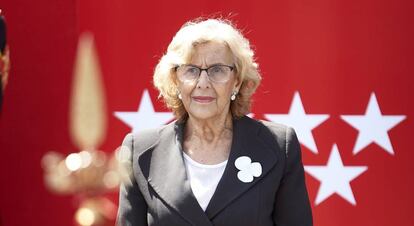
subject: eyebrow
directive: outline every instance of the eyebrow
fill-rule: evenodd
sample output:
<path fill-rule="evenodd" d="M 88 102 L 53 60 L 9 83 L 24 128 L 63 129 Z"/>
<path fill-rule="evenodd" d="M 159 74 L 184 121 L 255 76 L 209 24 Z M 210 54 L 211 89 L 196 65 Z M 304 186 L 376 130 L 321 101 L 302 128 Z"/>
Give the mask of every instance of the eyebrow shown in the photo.
<path fill-rule="evenodd" d="M 227 65 L 227 64 L 223 63 L 214 63 L 209 65 L 205 68 L 209 68 L 213 66 L 223 65 Z M 187 64 L 185 65 L 192 66 L 196 67 L 201 68 L 199 65 L 191 64 Z M 231 64 L 228 64 L 228 66 L 229 65 Z"/>

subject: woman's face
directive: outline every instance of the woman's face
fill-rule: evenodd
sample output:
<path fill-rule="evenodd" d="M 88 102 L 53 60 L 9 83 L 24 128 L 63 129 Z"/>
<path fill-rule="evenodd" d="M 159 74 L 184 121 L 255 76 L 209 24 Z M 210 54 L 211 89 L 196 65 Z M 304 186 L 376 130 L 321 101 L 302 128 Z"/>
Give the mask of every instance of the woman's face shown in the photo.
<path fill-rule="evenodd" d="M 229 80 L 225 82 L 216 82 L 210 81 L 206 71 L 202 71 L 198 80 L 192 81 L 184 81 L 178 80 L 178 88 L 181 94 L 184 106 L 190 117 L 201 120 L 218 118 L 229 113 L 230 103 L 231 102 L 230 98 L 234 90 L 238 92 L 240 85 L 237 80 L 235 70 L 229 70 Z M 193 65 L 204 69 L 216 65 L 225 65 L 234 66 L 234 61 L 232 53 L 225 44 L 216 42 L 206 42 L 208 43 L 199 44 L 195 47 L 194 52 L 189 63 L 186 65 Z"/>

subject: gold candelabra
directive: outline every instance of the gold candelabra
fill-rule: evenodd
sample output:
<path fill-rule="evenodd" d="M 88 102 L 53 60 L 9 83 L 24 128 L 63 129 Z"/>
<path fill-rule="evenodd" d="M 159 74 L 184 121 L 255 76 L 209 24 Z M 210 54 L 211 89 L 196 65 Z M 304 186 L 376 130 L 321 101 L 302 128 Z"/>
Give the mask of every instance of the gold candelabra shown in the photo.
<path fill-rule="evenodd" d="M 104 197 L 104 193 L 116 191 L 123 177 L 126 175 L 119 165 L 120 147 L 114 153 L 107 153 L 97 149 L 105 138 L 107 118 L 104 93 L 99 64 L 92 35 L 88 33 L 80 35 L 75 66 L 70 109 L 70 134 L 73 142 L 80 151 L 72 153 L 66 156 L 58 152 L 47 152 L 42 159 L 42 166 L 44 170 L 44 179 L 46 187 L 55 194 L 66 195 L 71 195 L 80 200 L 78 208 L 74 215 L 75 221 L 78 225 L 86 226 L 99 225 L 107 225 L 115 219 L 117 207 L 112 201 Z"/>

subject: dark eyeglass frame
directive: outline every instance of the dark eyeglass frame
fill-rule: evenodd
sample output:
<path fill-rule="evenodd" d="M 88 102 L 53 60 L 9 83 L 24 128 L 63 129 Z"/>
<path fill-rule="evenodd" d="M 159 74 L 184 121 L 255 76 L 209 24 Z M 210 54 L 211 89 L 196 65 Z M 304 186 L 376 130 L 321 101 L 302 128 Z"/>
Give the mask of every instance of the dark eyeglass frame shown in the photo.
<path fill-rule="evenodd" d="M 232 71 L 237 67 L 223 64 L 215 64 L 210 66 L 206 68 L 202 68 L 192 64 L 180 64 L 182 65 L 178 65 L 173 68 L 175 72 L 177 72 L 179 67 L 188 66 L 190 66 L 199 69 L 198 79 L 197 80 L 200 78 L 202 71 L 206 71 L 206 72 L 208 76 L 208 78 L 211 82 L 210 77 L 210 73 L 209 75 L 208 70 L 214 67 L 218 66 L 222 66 L 227 67 Z M 211 81 L 214 82 L 216 81 Z"/>

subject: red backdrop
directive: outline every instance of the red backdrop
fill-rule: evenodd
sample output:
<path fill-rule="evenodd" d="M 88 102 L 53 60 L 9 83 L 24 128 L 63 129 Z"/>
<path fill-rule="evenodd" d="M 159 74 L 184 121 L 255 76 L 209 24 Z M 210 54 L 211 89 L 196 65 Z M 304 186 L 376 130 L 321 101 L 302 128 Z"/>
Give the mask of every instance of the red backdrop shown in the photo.
<path fill-rule="evenodd" d="M 258 119 L 270 119 L 267 114 L 288 114 L 295 93 L 299 92 L 302 105 L 307 115 L 293 115 L 298 112 L 293 107 L 290 115 L 293 122 L 300 122 L 296 131 L 303 133 L 302 150 L 304 164 L 308 167 L 306 176 L 316 226 L 345 225 L 391 225 L 414 226 L 413 204 L 414 198 L 413 165 L 410 160 L 414 158 L 409 142 L 412 136 L 414 109 L 412 100 L 414 53 L 413 5 L 410 1 L 396 0 L 329 1 L 325 0 L 305 1 L 169 1 L 110 1 L 84 0 L 46 1 L 0 0 L 0 6 L 7 19 L 12 66 L 0 120 L 0 171 L 1 175 L 0 210 L 1 225 L 13 226 L 24 225 L 74 225 L 73 215 L 76 208 L 72 197 L 52 195 L 44 186 L 40 159 L 48 150 L 55 150 L 65 154 L 77 151 L 69 139 L 68 124 L 69 100 L 78 36 L 86 30 L 94 34 L 105 87 L 109 123 L 107 137 L 101 149 L 112 152 L 132 128 L 115 116 L 115 112 L 137 111 L 144 90 L 148 89 L 156 113 L 167 111 L 156 98 L 158 94 L 152 87 L 151 78 L 153 69 L 175 33 L 185 21 L 204 15 L 231 15 L 234 22 L 241 28 L 254 47 L 264 80 L 254 97 L 253 112 Z M 335 176 L 329 180 L 327 174 L 338 171 L 325 171 L 334 143 L 338 147 L 343 166 L 331 159 L 330 163 L 350 175 Z M 304 121 L 313 119 L 319 122 L 306 128 Z M 376 97 L 377 102 L 371 99 L 370 111 L 366 112 L 372 92 Z M 316 120 L 314 113 L 326 115 L 324 120 Z M 336 181 L 347 182 L 338 188 L 332 188 Z M 326 197 L 317 204 L 317 195 Z M 357 166 L 364 166 L 367 170 L 359 172 Z M 382 114 L 374 114 L 378 105 Z M 351 192 L 340 190 L 348 187 Z M 116 193 L 111 196 L 116 201 Z"/>

